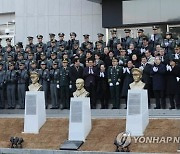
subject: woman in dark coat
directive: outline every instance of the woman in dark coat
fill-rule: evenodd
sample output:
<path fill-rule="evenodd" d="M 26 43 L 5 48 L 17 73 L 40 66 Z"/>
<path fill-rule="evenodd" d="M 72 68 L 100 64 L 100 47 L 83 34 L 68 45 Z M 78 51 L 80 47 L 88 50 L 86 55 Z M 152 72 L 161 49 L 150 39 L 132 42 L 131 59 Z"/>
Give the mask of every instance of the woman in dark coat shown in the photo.
<path fill-rule="evenodd" d="M 170 108 L 168 109 L 175 109 L 175 96 L 179 93 L 178 88 L 179 90 L 179 85 L 177 81 L 177 75 L 178 77 L 180 72 L 180 68 L 177 64 L 176 66 L 176 59 L 172 59 L 171 61 L 170 59 L 170 66 L 168 65 L 166 66 L 167 74 L 166 87 L 167 85 L 166 91 L 169 97 L 170 103 Z M 179 103 L 178 101 L 177 104 Z"/>

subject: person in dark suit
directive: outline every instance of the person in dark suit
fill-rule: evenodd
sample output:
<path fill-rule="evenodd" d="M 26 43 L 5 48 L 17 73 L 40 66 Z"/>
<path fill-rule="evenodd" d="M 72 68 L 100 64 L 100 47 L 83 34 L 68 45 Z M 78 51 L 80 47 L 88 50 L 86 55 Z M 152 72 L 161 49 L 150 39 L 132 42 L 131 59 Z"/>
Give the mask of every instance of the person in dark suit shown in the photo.
<path fill-rule="evenodd" d="M 127 35 L 123 38 L 121 40 L 123 48 L 127 50 L 132 42 L 133 44 L 134 42 L 134 41 L 132 37 L 130 36 L 131 34 L 131 30 L 129 29 L 124 29 L 125 35 Z"/>
<path fill-rule="evenodd" d="M 166 72 L 166 68 L 164 64 L 160 62 L 162 61 L 161 60 L 159 56 L 158 56 L 156 57 L 155 58 L 155 62 L 153 67 L 152 65 L 151 71 L 153 87 L 154 94 L 156 101 L 156 105 L 155 109 L 160 109 L 160 108 L 164 109 L 166 108 L 165 91 L 166 86 L 165 82 L 165 78 L 164 76 Z"/>
<path fill-rule="evenodd" d="M 108 105 L 109 93 L 108 78 L 106 69 L 105 64 L 101 64 L 100 66 L 100 70 L 98 74 L 97 85 L 97 93 L 99 97 L 101 104 L 101 109 L 108 109 Z"/>
<path fill-rule="evenodd" d="M 90 94 L 90 98 L 91 108 L 94 109 L 96 108 L 96 85 L 97 75 L 98 71 L 97 73 L 97 69 L 98 68 L 94 67 L 94 60 L 92 59 L 88 59 L 88 67 L 85 67 L 83 72 L 83 76 L 85 81 L 85 88 Z"/>
<path fill-rule="evenodd" d="M 178 93 L 179 85 L 177 79 L 178 75 L 179 77 L 180 67 L 177 65 L 176 64 L 177 60 L 175 59 L 171 59 L 169 65 L 166 66 L 167 75 L 166 86 L 166 91 L 169 97 L 170 103 L 170 108 L 168 109 L 175 109 L 175 97 L 179 92 Z"/>
<path fill-rule="evenodd" d="M 74 60 L 74 64 L 70 67 L 70 79 L 72 86 L 72 92 L 76 91 L 76 80 L 79 78 L 83 78 L 83 68 L 84 67 L 80 66 L 80 62 L 79 58 L 75 58 Z"/>

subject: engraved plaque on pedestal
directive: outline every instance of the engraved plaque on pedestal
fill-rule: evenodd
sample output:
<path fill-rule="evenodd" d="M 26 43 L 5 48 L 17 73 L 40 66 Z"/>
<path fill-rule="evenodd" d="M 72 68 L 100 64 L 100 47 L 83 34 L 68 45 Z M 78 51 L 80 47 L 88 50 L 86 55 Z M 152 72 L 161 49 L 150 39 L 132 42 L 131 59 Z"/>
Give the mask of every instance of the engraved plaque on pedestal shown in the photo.
<path fill-rule="evenodd" d="M 91 129 L 91 113 L 90 102 L 90 98 L 84 97 L 85 98 L 79 97 L 74 97 L 76 98 L 71 98 L 70 109 L 69 126 L 69 135 L 68 140 L 75 141 L 85 141 L 85 140 Z"/>
<path fill-rule="evenodd" d="M 71 122 L 80 123 L 82 122 L 82 102 L 78 101 L 74 101 L 71 106 L 71 113 L 72 117 L 71 118 Z"/>
<path fill-rule="evenodd" d="M 130 135 L 132 136 L 142 136 L 149 122 L 148 102 L 147 90 L 128 90 L 128 95 L 127 108 L 126 125 L 126 131 L 132 134 Z"/>

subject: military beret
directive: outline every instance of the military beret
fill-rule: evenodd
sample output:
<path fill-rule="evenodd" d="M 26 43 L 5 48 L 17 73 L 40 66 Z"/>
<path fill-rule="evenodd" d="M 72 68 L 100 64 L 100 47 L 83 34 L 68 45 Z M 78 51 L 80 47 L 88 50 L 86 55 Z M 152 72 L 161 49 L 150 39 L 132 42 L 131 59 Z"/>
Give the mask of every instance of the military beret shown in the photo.
<path fill-rule="evenodd" d="M 75 32 L 71 32 L 70 35 L 71 36 L 75 36 L 76 37 L 77 36 Z"/>
<path fill-rule="evenodd" d="M 172 33 L 170 32 L 166 32 L 166 35 L 172 35 Z"/>
<path fill-rule="evenodd" d="M 124 29 L 125 34 L 126 33 L 130 33 L 132 31 L 129 29 Z"/>
<path fill-rule="evenodd" d="M 55 37 L 55 34 L 53 33 L 49 33 L 50 38 L 51 37 Z"/>
<path fill-rule="evenodd" d="M 10 38 L 6 38 L 6 41 L 11 42 L 13 40 Z"/>
<path fill-rule="evenodd" d="M 62 33 L 58 33 L 59 38 L 60 36 L 64 36 L 66 34 Z"/>
<path fill-rule="evenodd" d="M 63 62 L 64 63 L 68 63 L 68 60 L 67 59 L 63 59 L 62 63 Z"/>
<path fill-rule="evenodd" d="M 83 34 L 84 38 L 89 38 L 90 35 L 88 34 L 84 34 L 84 36 Z"/>
<path fill-rule="evenodd" d="M 145 31 L 143 29 L 138 29 L 138 34 L 139 32 L 142 33 Z"/>
<path fill-rule="evenodd" d="M 96 34 L 99 36 L 97 37 L 103 37 L 105 35 L 101 33 Z"/>
<path fill-rule="evenodd" d="M 38 40 L 39 38 L 42 39 L 44 37 L 41 35 L 37 35 Z"/>
<path fill-rule="evenodd" d="M 45 65 L 47 64 L 43 61 L 42 60 L 41 65 Z"/>
<path fill-rule="evenodd" d="M 29 39 L 27 40 L 33 40 L 33 37 L 31 36 L 26 37 Z"/>
<path fill-rule="evenodd" d="M 154 30 L 156 30 L 160 27 L 157 26 L 153 26 L 152 29 Z"/>

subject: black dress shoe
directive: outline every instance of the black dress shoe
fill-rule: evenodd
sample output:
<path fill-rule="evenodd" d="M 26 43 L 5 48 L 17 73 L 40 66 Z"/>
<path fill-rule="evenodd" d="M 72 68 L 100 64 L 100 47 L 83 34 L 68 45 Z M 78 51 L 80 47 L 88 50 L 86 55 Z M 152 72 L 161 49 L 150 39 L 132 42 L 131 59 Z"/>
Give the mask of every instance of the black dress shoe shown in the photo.
<path fill-rule="evenodd" d="M 172 110 L 170 109 L 175 109 L 175 107 L 171 107 L 168 109 Z"/>

